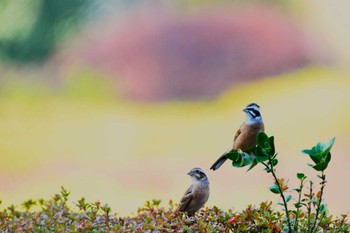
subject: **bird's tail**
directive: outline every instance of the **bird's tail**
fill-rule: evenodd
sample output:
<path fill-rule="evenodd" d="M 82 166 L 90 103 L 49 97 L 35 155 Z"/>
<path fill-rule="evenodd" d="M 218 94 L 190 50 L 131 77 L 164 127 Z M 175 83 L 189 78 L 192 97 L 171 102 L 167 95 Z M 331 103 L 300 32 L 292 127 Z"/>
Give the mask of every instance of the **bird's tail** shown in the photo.
<path fill-rule="evenodd" d="M 228 153 L 226 151 L 225 153 L 209 168 L 215 171 L 216 170 L 220 168 L 223 163 L 227 160 L 226 154 Z"/>

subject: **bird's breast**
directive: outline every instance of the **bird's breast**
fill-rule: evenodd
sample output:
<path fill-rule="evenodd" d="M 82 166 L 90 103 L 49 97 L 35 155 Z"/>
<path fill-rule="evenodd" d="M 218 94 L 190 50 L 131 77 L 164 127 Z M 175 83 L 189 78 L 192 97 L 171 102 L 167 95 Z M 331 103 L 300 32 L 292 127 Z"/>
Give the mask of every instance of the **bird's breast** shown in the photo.
<path fill-rule="evenodd" d="M 256 144 L 256 138 L 259 132 L 265 131 L 264 130 L 264 125 L 263 123 L 259 123 L 257 124 L 253 124 L 251 125 L 245 124 L 244 123 L 240 129 L 241 133 L 240 134 L 233 143 L 233 149 L 239 149 L 244 151 L 247 150 L 252 149 Z"/>
<path fill-rule="evenodd" d="M 205 185 L 197 186 L 194 191 L 195 196 L 199 203 L 203 203 L 203 204 L 208 200 L 210 191 L 209 189 L 209 185 L 207 184 Z"/>

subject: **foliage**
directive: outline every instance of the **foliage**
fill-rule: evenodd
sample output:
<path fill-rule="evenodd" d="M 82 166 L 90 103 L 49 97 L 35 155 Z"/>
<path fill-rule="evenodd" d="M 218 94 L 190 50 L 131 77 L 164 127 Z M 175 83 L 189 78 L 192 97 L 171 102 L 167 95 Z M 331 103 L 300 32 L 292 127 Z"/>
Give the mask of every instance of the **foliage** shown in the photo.
<path fill-rule="evenodd" d="M 331 159 L 331 155 L 330 151 L 335 141 L 335 138 L 333 138 L 326 144 L 320 142 L 315 146 L 310 149 L 306 149 L 302 151 L 303 153 L 308 154 L 315 164 L 316 165 L 309 164 L 307 164 L 315 169 L 315 170 L 320 171 L 324 171 L 327 167 Z"/>
<path fill-rule="evenodd" d="M 114 213 L 107 204 L 103 205 L 99 202 L 87 203 L 83 197 L 75 203 L 75 208 L 71 208 L 67 205 L 68 197 L 70 193 L 62 187 L 61 193 L 55 195 L 49 200 L 29 200 L 24 202 L 21 207 L 22 211 L 17 210 L 20 208 L 11 205 L 0 212 L 0 232 L 34 232 L 38 233 L 45 232 L 263 232 L 281 232 L 285 221 L 282 213 L 275 210 L 272 202 L 263 202 L 257 207 L 250 205 L 244 210 L 240 212 L 235 212 L 231 209 L 224 211 L 215 206 L 202 208 L 194 217 L 190 218 L 182 213 L 175 213 L 176 206 L 170 200 L 167 208 L 160 206 L 161 201 L 157 200 L 147 201 L 143 207 L 139 208 L 134 216 L 121 217 Z M 320 223 L 320 227 L 335 232 L 349 232 L 350 225 L 347 221 L 347 216 L 343 215 L 339 218 L 333 218 L 333 216 L 325 216 Z M 299 222 L 301 227 L 307 225 L 308 219 L 308 213 L 299 211 Z M 35 208 L 41 210 L 37 211 L 30 211 Z"/>
<path fill-rule="evenodd" d="M 277 154 L 275 152 L 274 137 L 268 137 L 263 131 L 257 135 L 257 146 L 248 151 L 231 151 L 227 156 L 232 162 L 232 166 L 237 167 L 242 167 L 250 165 L 248 171 L 255 167 L 259 163 L 264 165 L 266 173 L 271 173 L 274 179 L 274 184 L 269 187 L 269 189 L 272 193 L 280 195 L 282 202 L 277 204 L 282 206 L 285 213 L 283 220 L 284 221 L 283 228 L 284 232 L 299 232 L 299 231 L 311 233 L 317 232 L 321 229 L 325 231 L 329 231 L 329 225 L 327 222 L 331 216 L 327 215 L 327 205 L 323 201 L 323 195 L 326 182 L 326 176 L 324 172 L 328 165 L 331 159 L 331 150 L 336 138 L 332 138 L 327 144 L 320 142 L 310 149 L 306 149 L 302 151 L 310 157 L 315 164 L 307 164 L 320 173 L 317 177 L 320 179 L 320 190 L 316 193 L 314 189 L 313 181 L 309 180 L 309 187 L 305 194 L 303 193 L 304 183 L 307 177 L 302 173 L 297 173 L 297 177 L 300 181 L 299 187 L 293 190 L 298 193 L 298 199 L 294 204 L 295 210 L 291 211 L 289 209 L 288 203 L 292 200 L 292 196 L 285 193 L 290 190 L 283 178 L 277 178 L 275 166 L 276 167 L 278 163 Z M 341 227 L 341 232 L 348 232 L 349 230 L 348 226 L 344 228 Z M 301 211 L 302 207 L 306 209 L 306 214 Z"/>
<path fill-rule="evenodd" d="M 37 63 L 44 62 L 52 53 L 59 42 L 64 39 L 65 35 L 77 28 L 83 19 L 90 5 L 91 1 L 87 0 L 52 1 L 50 0 L 39 0 L 28 4 L 21 2 L 8 1 L 3 4 L 2 12 L 0 9 L 0 14 L 10 14 L 5 9 L 18 8 L 17 12 L 22 12 L 21 16 L 23 16 L 23 12 L 29 11 L 29 18 L 22 20 L 9 20 L 19 22 L 12 26 L 9 30 L 13 30 L 12 34 L 7 38 L 0 38 L 0 55 L 5 59 L 12 61 L 25 63 L 28 62 L 33 62 Z M 23 28 L 19 31 L 14 30 L 12 27 L 15 26 L 19 27 L 17 24 L 21 24 Z M 6 27 L 7 20 L 2 26 Z"/>

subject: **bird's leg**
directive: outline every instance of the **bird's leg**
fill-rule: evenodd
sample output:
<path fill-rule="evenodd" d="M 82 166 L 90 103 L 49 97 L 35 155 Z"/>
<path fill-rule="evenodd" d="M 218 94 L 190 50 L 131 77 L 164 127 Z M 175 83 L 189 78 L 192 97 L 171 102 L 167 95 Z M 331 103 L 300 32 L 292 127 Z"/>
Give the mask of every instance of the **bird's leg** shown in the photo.
<path fill-rule="evenodd" d="M 190 214 L 186 215 L 186 220 L 190 221 L 192 223 L 196 222 L 196 220 L 194 214 Z"/>
<path fill-rule="evenodd" d="M 256 157 L 254 153 L 253 152 L 252 150 L 250 153 L 251 158 L 255 159 Z"/>
<path fill-rule="evenodd" d="M 189 220 L 190 221 L 192 222 L 190 223 L 195 223 L 196 221 L 196 219 L 194 215 L 190 217 Z"/>

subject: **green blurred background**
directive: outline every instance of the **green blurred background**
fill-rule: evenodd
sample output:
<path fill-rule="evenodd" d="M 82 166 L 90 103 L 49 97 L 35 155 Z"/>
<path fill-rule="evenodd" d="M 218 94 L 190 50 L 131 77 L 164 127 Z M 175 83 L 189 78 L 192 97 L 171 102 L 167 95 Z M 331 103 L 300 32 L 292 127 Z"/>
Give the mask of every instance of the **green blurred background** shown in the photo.
<path fill-rule="evenodd" d="M 267 134 L 275 136 L 280 159 L 277 173 L 287 179 L 292 188 L 297 184 L 295 173 L 304 172 L 315 181 L 316 175 L 306 164 L 310 160 L 299 151 L 336 136 L 332 161 L 326 173 L 328 181 L 325 198 L 331 212 L 336 214 L 348 212 L 350 204 L 348 182 L 350 175 L 349 165 L 350 97 L 350 21 L 347 10 L 350 6 L 348 0 L 276 1 L 173 1 L 155 0 L 151 1 L 45 0 L 19 1 L 1 0 L 0 5 L 0 195 L 4 207 L 13 203 L 18 205 L 29 198 L 49 197 L 64 187 L 70 191 L 73 202 L 84 195 L 90 201 L 99 201 L 110 204 L 113 210 L 124 216 L 133 212 L 147 200 L 155 198 L 165 201 L 172 199 L 177 202 L 191 182 L 186 172 L 197 165 L 206 171 L 211 183 L 211 195 L 207 204 L 239 210 L 251 203 L 256 204 L 266 200 L 279 201 L 267 188 L 273 181 L 261 167 L 247 173 L 245 169 L 238 169 L 226 164 L 216 172 L 208 171 L 211 164 L 231 146 L 234 134 L 244 119 L 243 107 L 251 102 L 256 102 L 261 106 Z"/>

